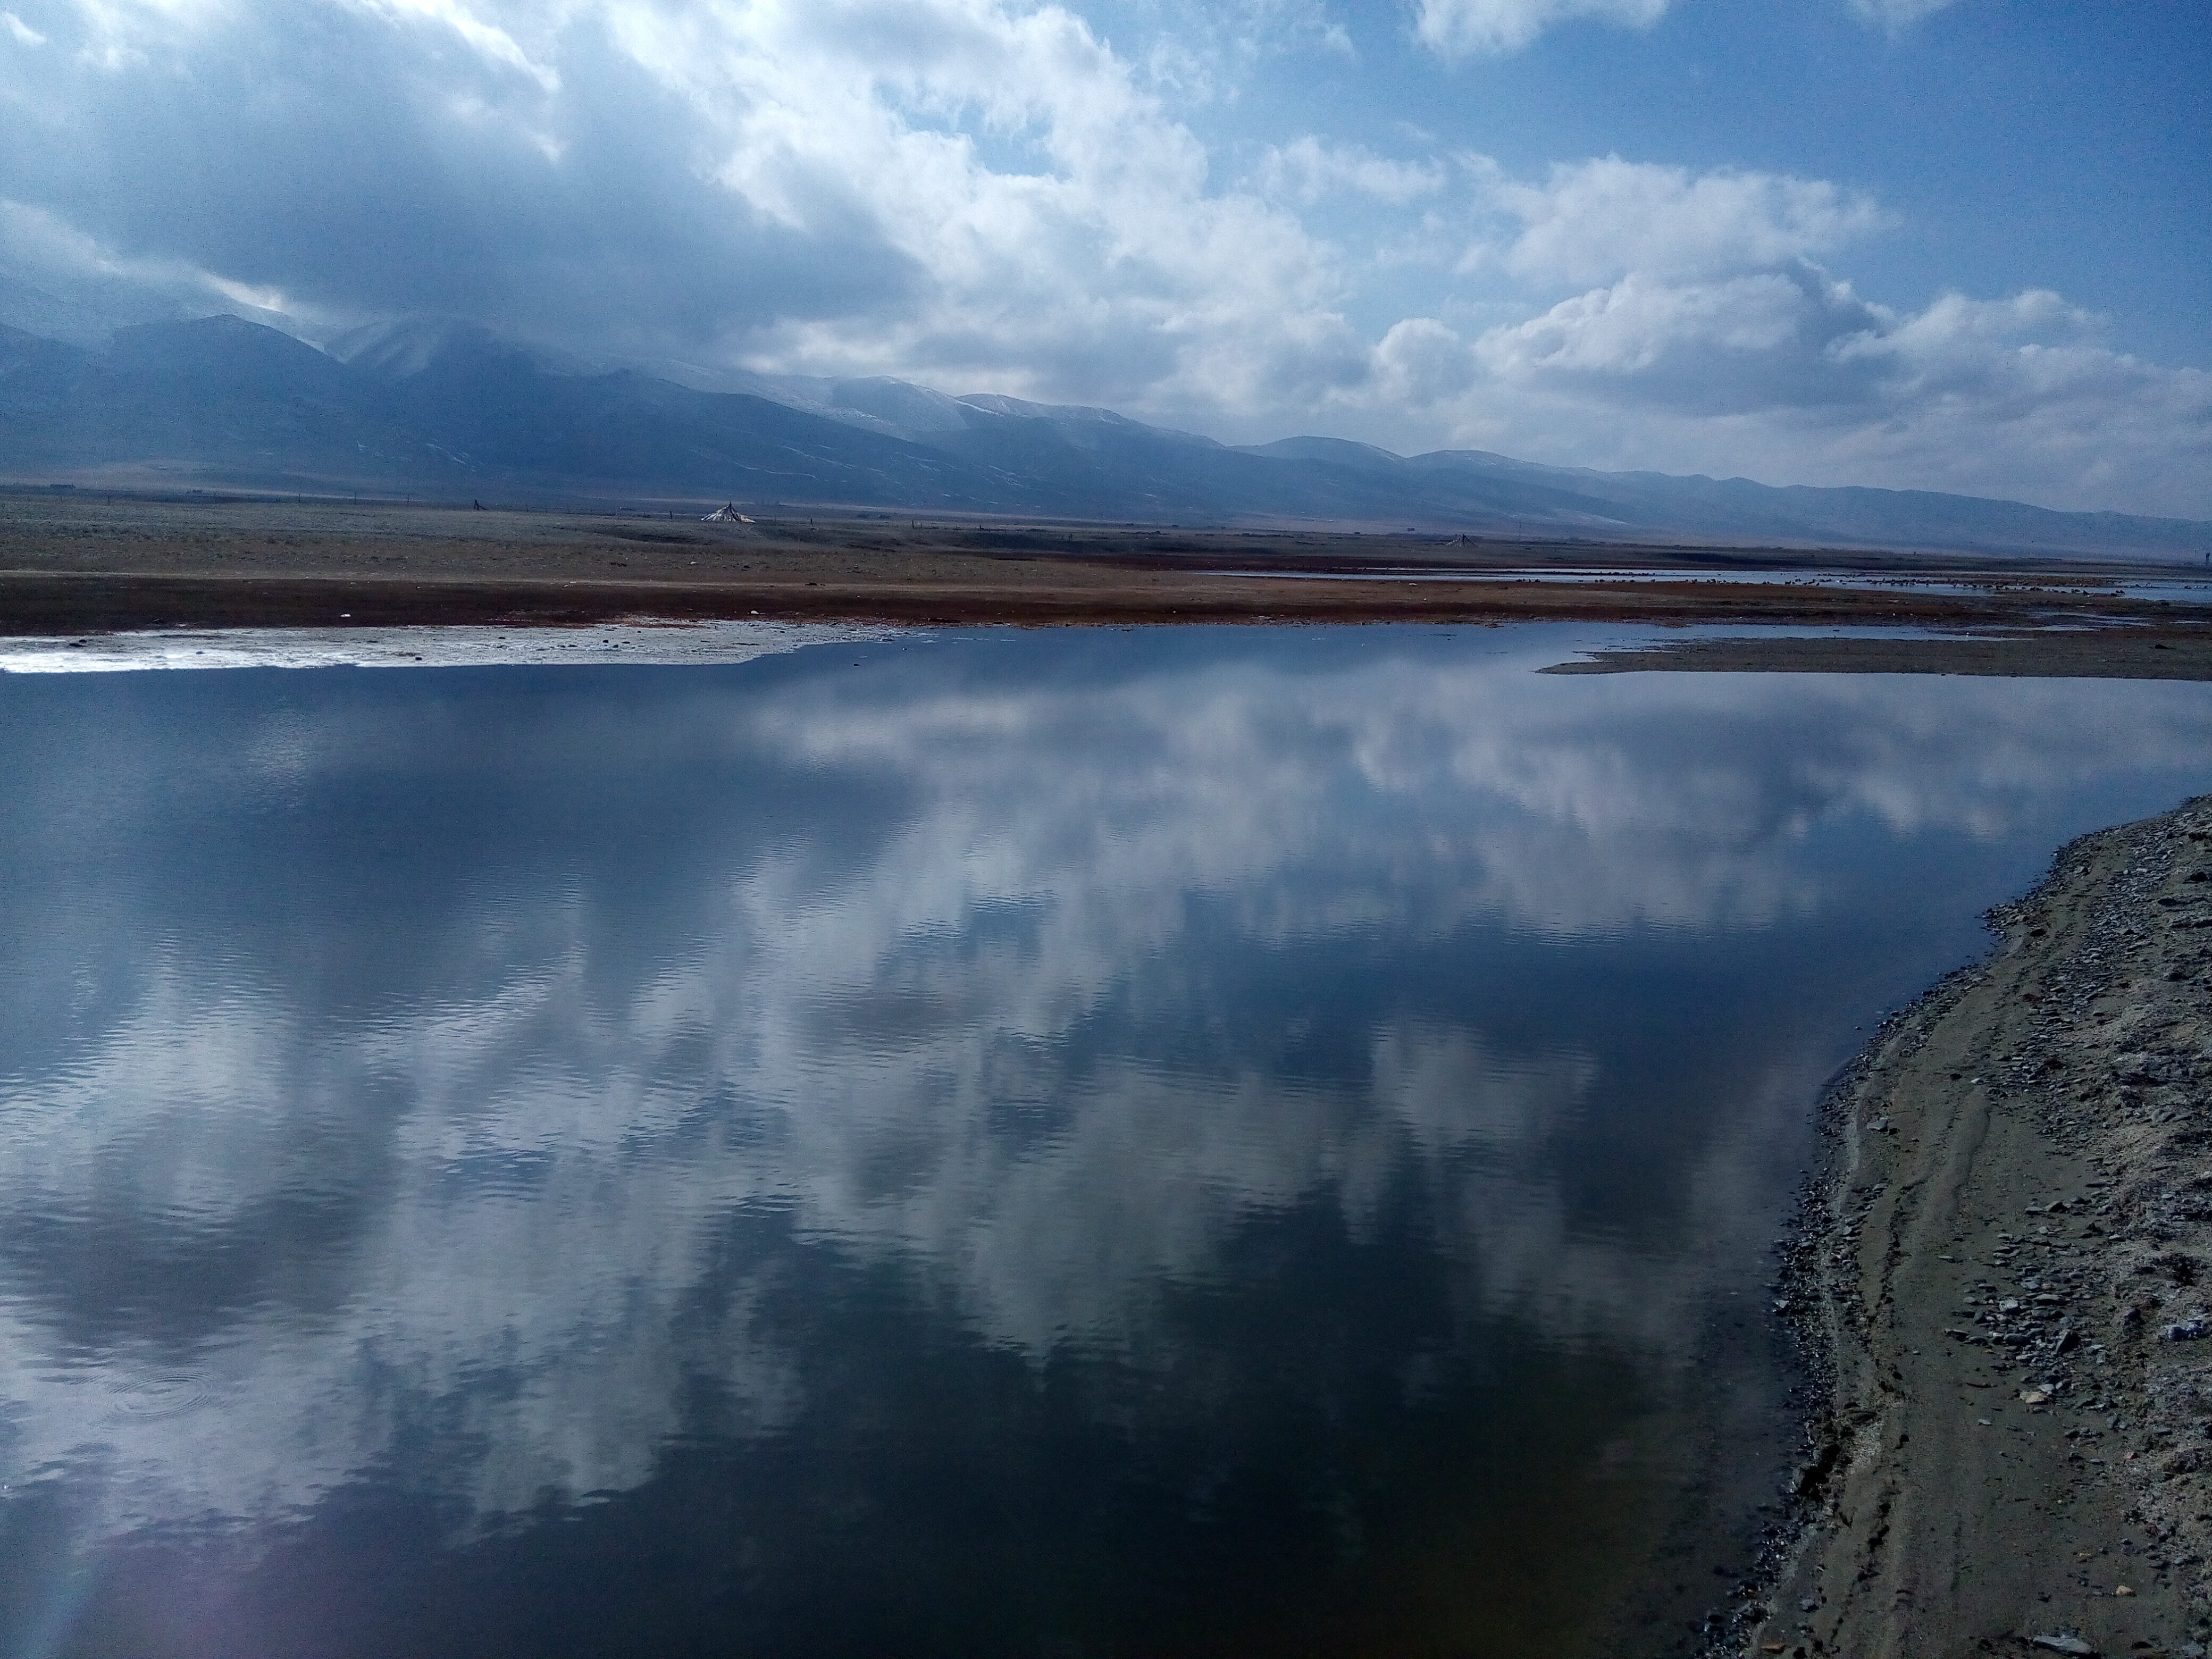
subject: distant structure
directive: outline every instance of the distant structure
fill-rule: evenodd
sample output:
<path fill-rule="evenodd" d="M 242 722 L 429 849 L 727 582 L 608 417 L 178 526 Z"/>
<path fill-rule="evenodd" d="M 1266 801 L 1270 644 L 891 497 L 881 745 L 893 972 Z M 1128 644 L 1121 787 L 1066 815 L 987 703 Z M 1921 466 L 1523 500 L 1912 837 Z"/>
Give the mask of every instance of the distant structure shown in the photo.
<path fill-rule="evenodd" d="M 738 512 L 733 504 L 726 503 L 724 507 L 704 516 L 702 522 L 726 522 L 749 524 L 755 522 L 752 519 Z"/>

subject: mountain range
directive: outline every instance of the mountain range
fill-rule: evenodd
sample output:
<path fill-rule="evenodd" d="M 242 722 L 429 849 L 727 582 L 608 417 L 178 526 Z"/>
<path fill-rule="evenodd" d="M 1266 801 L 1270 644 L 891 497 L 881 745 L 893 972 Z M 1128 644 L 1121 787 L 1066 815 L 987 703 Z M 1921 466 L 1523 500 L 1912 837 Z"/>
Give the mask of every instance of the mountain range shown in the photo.
<path fill-rule="evenodd" d="M 662 364 L 608 367 L 530 348 L 465 323 L 379 324 L 315 347 L 266 325 L 229 315 L 117 327 L 101 339 L 0 326 L 0 477 L 27 482 L 158 476 L 215 487 L 531 501 L 689 499 L 1193 525 L 1299 521 L 1516 537 L 1916 548 L 2212 559 L 2212 523 L 2055 511 L 2015 502 L 1921 491 L 1764 485 L 1744 480 L 1557 468 L 1460 449 L 1406 457 L 1364 444 L 1314 436 L 1245 447 L 1137 422 L 1103 409 L 1038 404 L 996 395 L 956 397 L 898 380 L 775 377 Z"/>

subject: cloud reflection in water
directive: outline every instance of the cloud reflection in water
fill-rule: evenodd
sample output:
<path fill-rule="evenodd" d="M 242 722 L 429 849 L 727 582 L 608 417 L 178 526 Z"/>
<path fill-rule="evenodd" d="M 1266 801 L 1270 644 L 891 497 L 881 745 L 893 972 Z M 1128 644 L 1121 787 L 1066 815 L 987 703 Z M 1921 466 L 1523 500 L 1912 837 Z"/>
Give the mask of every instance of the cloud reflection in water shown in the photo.
<path fill-rule="evenodd" d="M 1409 1401 L 1440 1376 L 1510 1372 L 1506 1347 L 1607 1356 L 1666 1390 L 1706 1348 L 1721 1299 L 1756 1294 L 1814 1084 L 1853 1044 L 1850 1028 L 1973 948 L 1978 908 L 2024 883 L 2065 836 L 2179 799 L 2212 742 L 2212 702 L 2199 686 L 1742 676 L 1534 677 L 1561 635 L 1372 630 L 955 637 L 708 671 L 125 677 L 0 685 L 15 793 L 0 1118 L 0 1479 L 65 1485 L 93 1533 L 209 1516 L 264 1522 L 380 1471 L 490 1520 L 542 1499 L 638 1489 L 703 1421 L 733 1444 L 793 1432 L 835 1362 L 781 1309 L 814 1259 L 840 1263 L 823 1295 L 884 1296 L 1045 1376 L 1075 1355 L 1157 1384 L 1128 1421 L 1207 1417 L 1188 1309 L 1257 1294 L 1249 1240 L 1324 1205 L 1350 1249 L 1416 1233 L 1441 1298 L 1389 1365 Z"/>

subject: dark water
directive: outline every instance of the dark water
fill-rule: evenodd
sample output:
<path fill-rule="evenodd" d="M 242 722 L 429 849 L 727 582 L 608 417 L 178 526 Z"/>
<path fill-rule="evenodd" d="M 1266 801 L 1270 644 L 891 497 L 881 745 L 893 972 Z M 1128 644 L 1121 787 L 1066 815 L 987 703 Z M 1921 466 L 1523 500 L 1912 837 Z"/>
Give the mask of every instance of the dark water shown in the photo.
<path fill-rule="evenodd" d="M 4 1659 L 552 1655 L 1668 1654 L 1725 1595 L 1792 1446 L 1784 1352 L 1767 1316 L 1772 1245 L 1808 1151 L 1808 1105 L 1873 1018 L 1979 947 L 1978 911 L 2032 881 L 2059 842 L 2208 787 L 2212 687 L 1756 675 L 1537 678 L 1582 632 L 1372 629 L 944 635 L 708 668 L 184 673 L 0 678 L 0 1654 Z"/>

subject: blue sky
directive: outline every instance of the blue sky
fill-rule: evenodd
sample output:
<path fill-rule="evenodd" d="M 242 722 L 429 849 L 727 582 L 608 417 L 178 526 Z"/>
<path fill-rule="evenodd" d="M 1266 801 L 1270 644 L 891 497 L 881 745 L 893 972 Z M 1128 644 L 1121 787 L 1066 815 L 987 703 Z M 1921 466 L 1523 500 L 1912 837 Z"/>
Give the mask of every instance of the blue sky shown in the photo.
<path fill-rule="evenodd" d="M 2212 12 L 2183 0 L 2024 6 L 1984 0 L 1238 0 L 1206 8 L 1145 0 L 0 0 L 0 295 L 55 295 L 95 319 L 264 307 L 310 339 L 393 315 L 461 315 L 605 359 L 908 377 L 942 387 L 1104 404 L 1237 441 L 1319 431 L 1409 450 L 1468 446 L 1564 464 L 1969 490 L 2072 506 L 2212 517 Z"/>
<path fill-rule="evenodd" d="M 2045 287 L 2111 315 L 2114 344 L 2172 362 L 2212 368 L 2212 20 L 2202 8 L 2166 3 L 2016 5 L 1954 3 L 1904 27 L 1874 26 L 1842 0 L 1687 0 L 1638 29 L 1586 16 L 1563 21 L 1519 52 L 1440 54 L 1423 47 L 1395 9 L 1339 8 L 1334 21 L 1355 51 L 1329 51 L 1310 37 L 1213 106 L 1186 116 L 1216 153 L 1249 167 L 1255 151 L 1311 131 L 1408 161 L 1452 149 L 1476 150 L 1525 175 L 1561 161 L 1608 155 L 1706 169 L 1751 169 L 1839 182 L 1871 191 L 1899 217 L 1894 229 L 1854 251 L 1850 272 L 1863 292 L 1892 305 L 1917 305 L 1948 287 L 1984 295 Z M 1159 6 L 1095 7 L 1097 23 L 1131 45 L 1174 37 Z"/>

